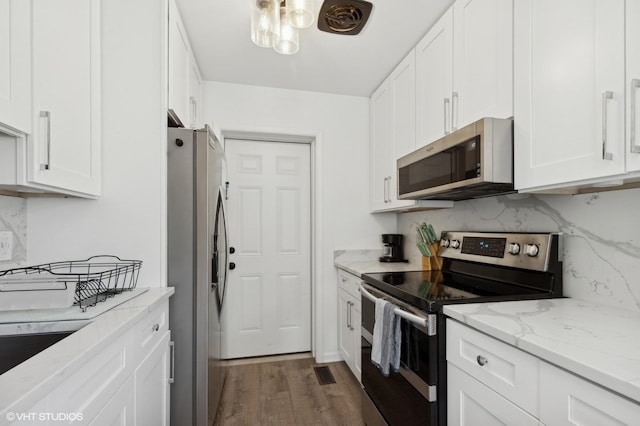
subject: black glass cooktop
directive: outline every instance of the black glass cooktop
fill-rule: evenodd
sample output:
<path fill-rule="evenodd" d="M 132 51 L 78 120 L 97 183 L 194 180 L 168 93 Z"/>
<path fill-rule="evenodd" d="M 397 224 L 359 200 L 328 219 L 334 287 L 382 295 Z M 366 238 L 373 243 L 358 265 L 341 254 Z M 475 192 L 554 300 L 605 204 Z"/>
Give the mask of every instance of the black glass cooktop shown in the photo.
<path fill-rule="evenodd" d="M 553 297 L 552 292 L 548 287 L 535 285 L 529 285 L 530 277 L 505 274 L 492 275 L 478 271 L 474 276 L 449 270 L 447 271 L 420 271 L 364 274 L 362 278 L 368 284 L 373 287 L 414 306 L 430 312 L 439 311 L 444 304 L 530 299 Z"/>

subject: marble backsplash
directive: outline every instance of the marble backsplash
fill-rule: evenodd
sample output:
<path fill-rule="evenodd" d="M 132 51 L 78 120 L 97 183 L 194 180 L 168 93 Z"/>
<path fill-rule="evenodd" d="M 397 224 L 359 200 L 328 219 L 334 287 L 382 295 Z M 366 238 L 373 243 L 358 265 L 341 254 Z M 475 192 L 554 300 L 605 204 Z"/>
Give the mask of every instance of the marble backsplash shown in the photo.
<path fill-rule="evenodd" d="M 416 225 L 424 222 L 431 223 L 437 232 L 450 230 L 525 232 L 562 232 L 564 247 L 564 292 L 566 296 L 631 310 L 640 311 L 640 189 L 625 190 L 581 195 L 535 195 L 517 194 L 457 202 L 453 209 L 410 213 L 398 215 L 398 232 L 405 235 L 405 256 L 416 263 L 421 256 L 416 246 Z"/>
<path fill-rule="evenodd" d="M 27 251 L 26 252 L 27 242 L 27 208 L 25 199 L 16 197 L 0 196 L 0 231 L 11 231 L 13 234 L 13 243 L 12 260 L 8 261 L 0 261 L 0 270 L 10 269 L 16 267 L 25 266 Z"/>

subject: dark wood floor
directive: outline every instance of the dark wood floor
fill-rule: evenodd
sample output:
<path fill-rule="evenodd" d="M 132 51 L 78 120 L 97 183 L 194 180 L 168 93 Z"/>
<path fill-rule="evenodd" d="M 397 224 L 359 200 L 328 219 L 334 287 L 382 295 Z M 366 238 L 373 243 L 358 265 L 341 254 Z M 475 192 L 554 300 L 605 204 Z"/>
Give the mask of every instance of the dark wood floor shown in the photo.
<path fill-rule="evenodd" d="M 312 358 L 238 365 L 226 367 L 226 377 L 221 404 L 215 424 L 219 426 L 228 425 L 363 425 L 360 408 L 362 389 L 344 362 L 321 364 L 329 367 L 337 383 L 320 385 L 312 367 L 317 366 Z"/>

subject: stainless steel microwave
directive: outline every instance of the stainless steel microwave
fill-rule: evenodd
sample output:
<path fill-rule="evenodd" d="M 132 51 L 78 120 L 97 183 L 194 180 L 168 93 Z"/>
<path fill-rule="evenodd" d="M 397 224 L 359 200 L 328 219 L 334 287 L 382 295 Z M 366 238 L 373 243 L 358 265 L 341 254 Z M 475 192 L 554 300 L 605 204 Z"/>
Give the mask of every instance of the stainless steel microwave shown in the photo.
<path fill-rule="evenodd" d="M 514 192 L 513 179 L 513 119 L 483 118 L 409 154 L 397 160 L 398 188 L 398 199 L 462 200 Z"/>

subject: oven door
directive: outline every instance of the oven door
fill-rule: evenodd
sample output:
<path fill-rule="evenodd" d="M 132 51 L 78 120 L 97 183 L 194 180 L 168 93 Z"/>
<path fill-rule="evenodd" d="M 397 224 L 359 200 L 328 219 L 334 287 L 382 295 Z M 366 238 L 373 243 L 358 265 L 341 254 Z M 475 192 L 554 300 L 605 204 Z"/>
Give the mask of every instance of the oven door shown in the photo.
<path fill-rule="evenodd" d="M 429 336 L 427 329 L 403 318 L 401 324 L 402 338 L 400 371 L 396 373 L 391 371 L 387 377 L 371 362 L 372 339 L 375 316 L 375 303 L 367 297 L 362 296 L 362 352 L 362 384 L 366 393 L 386 422 L 390 425 L 437 425 L 436 379 L 437 375 L 437 336 Z M 402 308 L 403 303 L 383 293 L 374 290 L 367 286 L 366 291 L 376 297 L 380 297 Z M 363 411 L 367 409 L 363 403 Z M 416 314 L 416 310 L 410 313 Z"/>

